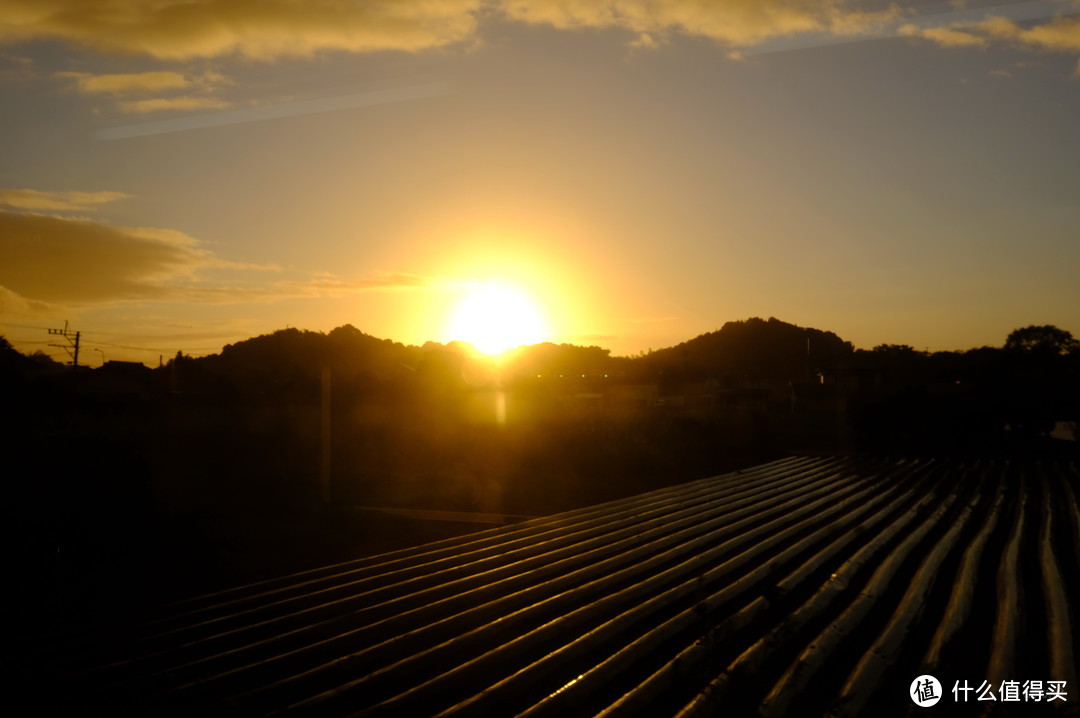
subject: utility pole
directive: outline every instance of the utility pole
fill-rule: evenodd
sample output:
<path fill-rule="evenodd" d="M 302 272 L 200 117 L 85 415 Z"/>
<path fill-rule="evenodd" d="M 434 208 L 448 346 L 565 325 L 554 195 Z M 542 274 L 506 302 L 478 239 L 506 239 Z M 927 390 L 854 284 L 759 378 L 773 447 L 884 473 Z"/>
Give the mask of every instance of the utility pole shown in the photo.
<path fill-rule="evenodd" d="M 68 321 L 65 321 L 64 329 L 49 329 L 47 330 L 50 335 L 54 335 L 63 336 L 68 342 L 68 344 L 49 344 L 52 346 L 65 349 L 72 358 L 73 369 L 77 369 L 78 365 L 80 340 L 80 332 L 76 331 L 73 335 L 68 328 Z"/>

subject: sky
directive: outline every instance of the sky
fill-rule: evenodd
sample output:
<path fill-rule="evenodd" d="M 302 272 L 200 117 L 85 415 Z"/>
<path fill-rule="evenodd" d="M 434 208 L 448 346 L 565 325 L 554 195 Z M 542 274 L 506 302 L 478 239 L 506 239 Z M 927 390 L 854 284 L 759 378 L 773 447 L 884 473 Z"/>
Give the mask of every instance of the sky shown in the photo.
<path fill-rule="evenodd" d="M 481 338 L 481 325 L 519 340 L 599 345 L 623 356 L 673 345 L 754 315 L 833 331 L 862 349 L 893 342 L 933 351 L 1000 345 L 1016 327 L 1047 323 L 1080 333 L 1080 2 L 765 0 L 437 0 L 386 2 L 250 0 L 0 0 L 0 333 L 21 350 L 69 358 L 49 328 L 80 332 L 82 363 L 210 354 L 231 343 L 286 327 L 324 331 L 348 323 L 371 335 L 411 344 Z"/>

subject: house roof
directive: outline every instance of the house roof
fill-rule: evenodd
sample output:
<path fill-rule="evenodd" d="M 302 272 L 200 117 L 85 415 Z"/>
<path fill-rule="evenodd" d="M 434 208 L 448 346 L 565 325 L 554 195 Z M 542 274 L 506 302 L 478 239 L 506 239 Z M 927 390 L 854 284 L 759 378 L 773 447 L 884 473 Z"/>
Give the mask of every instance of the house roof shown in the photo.
<path fill-rule="evenodd" d="M 1075 658 L 1080 587 L 1080 471 L 1074 463 L 794 457 L 613 502 L 254 584 L 176 604 L 129 643 L 104 648 L 79 691 L 129 711 L 160 715 L 531 715 L 821 715 L 906 714 L 911 682 L 922 673 L 937 676 L 950 703 L 954 681 L 989 682 L 996 695 L 1003 680 L 1067 681 L 1067 710 L 1080 704 Z"/>

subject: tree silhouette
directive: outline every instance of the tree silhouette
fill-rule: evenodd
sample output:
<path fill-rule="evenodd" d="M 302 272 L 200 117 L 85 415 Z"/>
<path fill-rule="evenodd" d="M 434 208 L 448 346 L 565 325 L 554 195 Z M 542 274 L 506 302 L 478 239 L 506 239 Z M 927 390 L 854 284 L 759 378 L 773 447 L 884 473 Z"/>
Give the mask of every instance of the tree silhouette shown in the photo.
<path fill-rule="evenodd" d="M 1070 332 L 1051 325 L 1033 325 L 1018 329 L 1010 333 L 1005 344 L 1006 350 L 1016 350 L 1058 355 L 1064 354 L 1079 349 L 1080 345 Z"/>

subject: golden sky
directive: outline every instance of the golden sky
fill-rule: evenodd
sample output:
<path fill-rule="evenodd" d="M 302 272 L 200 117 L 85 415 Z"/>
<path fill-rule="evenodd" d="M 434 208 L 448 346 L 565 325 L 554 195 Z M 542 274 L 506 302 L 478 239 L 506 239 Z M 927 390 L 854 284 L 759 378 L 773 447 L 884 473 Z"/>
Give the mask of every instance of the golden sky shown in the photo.
<path fill-rule="evenodd" d="M 83 333 L 86 362 L 217 352 L 223 344 L 288 326 L 325 331 L 347 322 L 374 336 L 419 344 L 464 330 L 458 308 L 509 285 L 543 315 L 536 339 L 600 345 L 620 355 L 669 346 L 738 319 L 757 315 L 830 330 L 864 348 L 888 341 L 939 350 L 998 344 L 1017 326 L 1052 323 L 1080 335 L 1080 3 L 1073 0 L 914 2 L 818 0 L 434 0 L 385 3 L 275 0 L 0 0 L 0 332 L 22 350 L 56 353 L 44 329 L 68 322 Z"/>

